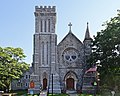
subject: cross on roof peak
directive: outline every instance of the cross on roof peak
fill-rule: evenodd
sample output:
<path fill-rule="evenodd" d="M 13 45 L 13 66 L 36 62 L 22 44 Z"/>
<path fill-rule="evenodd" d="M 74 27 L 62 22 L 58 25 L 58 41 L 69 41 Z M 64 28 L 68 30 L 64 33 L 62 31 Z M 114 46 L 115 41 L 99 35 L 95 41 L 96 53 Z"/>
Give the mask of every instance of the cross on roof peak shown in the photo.
<path fill-rule="evenodd" d="M 71 32 L 72 23 L 71 22 L 68 24 L 69 28 L 69 32 Z"/>

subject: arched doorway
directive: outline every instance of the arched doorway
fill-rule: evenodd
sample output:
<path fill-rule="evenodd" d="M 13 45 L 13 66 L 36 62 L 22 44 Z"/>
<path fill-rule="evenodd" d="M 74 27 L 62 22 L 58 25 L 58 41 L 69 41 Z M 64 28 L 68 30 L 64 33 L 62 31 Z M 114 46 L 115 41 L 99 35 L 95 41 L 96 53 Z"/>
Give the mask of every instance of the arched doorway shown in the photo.
<path fill-rule="evenodd" d="M 76 73 L 72 71 L 68 71 L 64 77 L 64 79 L 65 83 L 64 81 L 65 87 L 64 85 L 65 90 L 77 90 L 77 85 L 78 79 Z"/>
<path fill-rule="evenodd" d="M 72 78 L 67 78 L 66 82 L 66 86 L 67 90 L 74 90 L 74 79 Z"/>
<path fill-rule="evenodd" d="M 45 77 L 43 80 L 43 90 L 47 90 L 47 79 Z"/>

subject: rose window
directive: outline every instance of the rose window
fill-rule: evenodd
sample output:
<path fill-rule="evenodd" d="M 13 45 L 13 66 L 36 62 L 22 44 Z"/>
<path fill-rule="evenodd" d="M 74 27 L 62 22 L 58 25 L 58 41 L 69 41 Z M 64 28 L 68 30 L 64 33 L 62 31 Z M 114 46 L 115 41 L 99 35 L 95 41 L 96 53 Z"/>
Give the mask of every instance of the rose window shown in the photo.
<path fill-rule="evenodd" d="M 72 62 L 76 61 L 78 57 L 78 53 L 77 52 L 75 49 L 68 49 L 70 50 L 65 50 L 64 55 L 64 60 L 68 62 Z"/>

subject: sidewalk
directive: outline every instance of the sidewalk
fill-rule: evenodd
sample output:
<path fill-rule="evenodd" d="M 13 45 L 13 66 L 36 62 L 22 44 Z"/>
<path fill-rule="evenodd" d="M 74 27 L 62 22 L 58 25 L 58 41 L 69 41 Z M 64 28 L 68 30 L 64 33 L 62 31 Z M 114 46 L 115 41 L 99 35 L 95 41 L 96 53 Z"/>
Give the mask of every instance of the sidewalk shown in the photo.
<path fill-rule="evenodd" d="M 65 92 L 71 96 L 78 96 L 76 91 L 75 90 L 69 91 L 71 90 L 68 90 Z"/>
<path fill-rule="evenodd" d="M 40 96 L 47 96 L 47 91 L 41 91 L 40 94 Z"/>

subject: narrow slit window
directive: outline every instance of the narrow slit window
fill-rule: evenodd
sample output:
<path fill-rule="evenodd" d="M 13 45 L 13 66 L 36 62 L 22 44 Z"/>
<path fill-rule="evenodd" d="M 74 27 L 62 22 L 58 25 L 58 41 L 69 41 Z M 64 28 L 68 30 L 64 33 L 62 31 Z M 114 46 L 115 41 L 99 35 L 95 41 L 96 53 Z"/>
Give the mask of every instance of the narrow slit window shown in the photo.
<path fill-rule="evenodd" d="M 43 23 L 41 19 L 41 33 L 43 30 L 43 26 L 42 25 Z"/>
<path fill-rule="evenodd" d="M 45 24 L 44 27 L 45 33 L 46 31 L 46 21 L 43 23 Z"/>
<path fill-rule="evenodd" d="M 47 65 L 48 63 L 48 41 L 47 43 Z"/>
<path fill-rule="evenodd" d="M 42 53 L 42 63 L 44 66 L 44 42 L 42 42 L 42 51 L 41 49 Z"/>
<path fill-rule="evenodd" d="M 48 19 L 48 32 L 50 32 L 50 19 Z"/>

